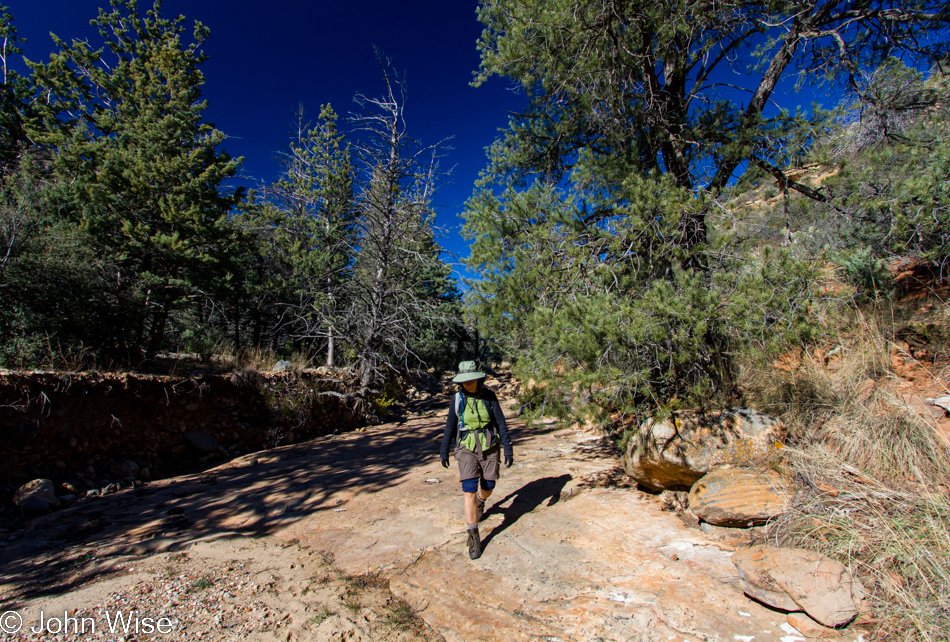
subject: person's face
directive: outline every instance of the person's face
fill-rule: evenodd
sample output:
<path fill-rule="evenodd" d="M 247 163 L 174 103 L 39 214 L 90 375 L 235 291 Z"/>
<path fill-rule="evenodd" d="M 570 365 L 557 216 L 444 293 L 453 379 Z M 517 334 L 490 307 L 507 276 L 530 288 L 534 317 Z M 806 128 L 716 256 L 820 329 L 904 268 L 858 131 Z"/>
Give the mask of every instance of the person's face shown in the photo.
<path fill-rule="evenodd" d="M 473 380 L 467 381 L 460 383 L 466 392 L 471 393 L 475 393 L 479 390 L 482 380 L 480 379 Z"/>

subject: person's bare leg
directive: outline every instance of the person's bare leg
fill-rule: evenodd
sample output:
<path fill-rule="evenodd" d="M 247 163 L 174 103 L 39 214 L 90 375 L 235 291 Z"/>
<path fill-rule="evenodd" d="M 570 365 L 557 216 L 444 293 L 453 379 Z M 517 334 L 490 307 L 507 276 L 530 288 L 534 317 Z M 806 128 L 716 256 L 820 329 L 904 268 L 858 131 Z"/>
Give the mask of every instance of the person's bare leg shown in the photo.
<path fill-rule="evenodd" d="M 476 493 L 472 493 L 464 492 L 464 508 L 466 521 L 469 526 L 472 526 L 476 524 Z"/>

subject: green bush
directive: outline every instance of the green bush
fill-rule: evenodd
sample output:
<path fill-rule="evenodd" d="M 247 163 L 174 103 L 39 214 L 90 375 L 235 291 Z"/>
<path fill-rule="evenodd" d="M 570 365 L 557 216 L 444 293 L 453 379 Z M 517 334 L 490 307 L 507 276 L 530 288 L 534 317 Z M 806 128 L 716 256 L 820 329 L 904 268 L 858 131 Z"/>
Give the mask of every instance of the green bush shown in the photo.
<path fill-rule="evenodd" d="M 839 254 L 836 261 L 843 276 L 855 289 L 859 299 L 874 299 L 892 294 L 894 290 L 894 281 L 889 271 L 887 264 L 883 259 L 875 258 L 870 247 L 866 247 Z"/>

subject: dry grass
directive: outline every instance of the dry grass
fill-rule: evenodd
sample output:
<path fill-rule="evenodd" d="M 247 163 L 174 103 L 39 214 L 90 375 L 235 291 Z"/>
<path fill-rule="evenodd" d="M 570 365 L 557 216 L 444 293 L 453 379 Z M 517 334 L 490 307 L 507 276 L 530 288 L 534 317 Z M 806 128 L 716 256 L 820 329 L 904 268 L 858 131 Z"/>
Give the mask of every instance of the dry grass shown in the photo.
<path fill-rule="evenodd" d="M 408 631 L 417 635 L 423 634 L 427 626 L 415 610 L 404 600 L 397 598 L 392 598 L 388 603 L 386 608 L 387 612 L 384 618 L 384 622 L 391 627 L 391 630 Z"/>
<path fill-rule="evenodd" d="M 898 376 L 891 368 L 891 355 L 895 350 L 894 309 L 873 319 L 857 314 L 842 321 L 828 345 L 791 356 L 768 368 L 745 368 L 743 384 L 753 403 L 783 418 L 789 426 L 792 445 L 786 449 L 786 463 L 800 483 L 793 510 L 769 527 L 769 537 L 773 544 L 813 549 L 846 563 L 868 588 L 875 640 L 950 640 L 950 446 L 930 418 L 919 415 L 897 392 Z M 824 350 L 841 348 L 829 358 Z"/>
<path fill-rule="evenodd" d="M 230 361 L 234 369 L 249 369 L 263 371 L 271 370 L 275 364 L 282 359 L 272 351 L 256 347 L 241 348 L 236 354 L 232 352 L 222 354 L 222 357 Z M 296 352 L 290 357 L 285 359 L 291 363 L 294 370 L 301 370 L 311 365 L 306 355 L 302 353 Z"/>

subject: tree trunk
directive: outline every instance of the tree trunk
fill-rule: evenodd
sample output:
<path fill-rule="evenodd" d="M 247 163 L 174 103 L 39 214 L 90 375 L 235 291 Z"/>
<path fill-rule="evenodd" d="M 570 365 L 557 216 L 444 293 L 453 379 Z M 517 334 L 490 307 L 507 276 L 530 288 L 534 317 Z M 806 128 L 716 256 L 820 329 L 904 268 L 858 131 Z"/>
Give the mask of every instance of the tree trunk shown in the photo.
<path fill-rule="evenodd" d="M 234 324 L 234 349 L 236 354 L 240 349 L 240 315 L 238 305 L 234 305 L 234 313 L 235 317 Z"/>
<path fill-rule="evenodd" d="M 154 356 L 161 347 L 169 313 L 167 304 L 159 304 L 159 309 L 153 320 L 148 345 L 146 349 L 146 358 L 150 358 Z"/>
<path fill-rule="evenodd" d="M 253 321 L 253 332 L 252 339 L 254 347 L 260 347 L 262 335 L 262 316 L 259 308 L 255 308 L 252 315 Z"/>

